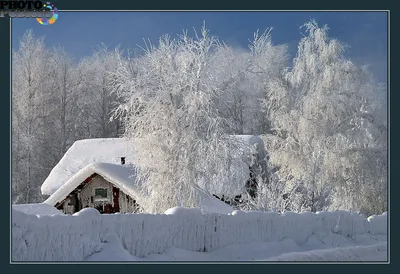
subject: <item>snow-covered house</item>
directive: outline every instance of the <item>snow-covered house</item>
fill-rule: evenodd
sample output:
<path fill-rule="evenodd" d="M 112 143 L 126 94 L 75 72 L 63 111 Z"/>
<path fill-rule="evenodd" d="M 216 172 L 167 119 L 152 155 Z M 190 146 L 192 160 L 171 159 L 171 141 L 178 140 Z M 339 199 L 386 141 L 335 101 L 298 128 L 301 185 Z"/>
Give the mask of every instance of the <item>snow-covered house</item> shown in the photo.
<path fill-rule="evenodd" d="M 51 196 L 44 203 L 48 204 L 57 208 L 68 214 L 72 214 L 86 207 L 93 207 L 104 213 L 130 213 L 139 211 L 140 194 L 135 183 L 135 169 L 129 160 L 132 153 L 129 153 L 127 140 L 120 138 L 111 138 L 109 139 L 90 139 L 77 141 L 73 144 L 60 161 L 53 169 L 41 187 L 42 194 Z"/>
<path fill-rule="evenodd" d="M 51 196 L 43 203 L 53 206 L 67 214 L 72 214 L 86 207 L 93 207 L 104 213 L 133 213 L 139 211 L 142 197 L 135 179 L 135 169 L 132 163 L 135 151 L 130 151 L 127 139 L 121 138 L 109 138 L 105 139 L 91 139 L 76 141 L 69 149 L 60 161 L 53 169 L 41 187 L 42 194 Z M 243 168 L 248 172 L 250 166 L 254 166 L 254 157 L 258 163 L 263 163 L 265 156 L 264 145 L 259 137 L 253 136 L 238 136 L 244 143 L 255 147 L 255 155 L 244 154 L 249 164 Z M 229 195 L 243 191 L 245 180 L 237 183 L 222 187 L 216 185 L 215 189 L 221 189 Z M 216 208 L 228 213 L 233 208 L 225 208 L 214 203 L 220 201 L 213 199 L 203 206 L 206 212 L 211 207 L 212 212 Z"/>
<path fill-rule="evenodd" d="M 67 214 L 72 214 L 86 207 L 92 207 L 97 209 L 102 213 L 117 213 L 115 212 L 128 213 L 137 212 L 139 208 L 138 200 L 140 195 L 134 184 L 134 169 L 120 165 L 105 163 L 94 163 L 86 166 L 69 179 L 66 183 L 50 196 L 44 203 L 53 205 Z"/>

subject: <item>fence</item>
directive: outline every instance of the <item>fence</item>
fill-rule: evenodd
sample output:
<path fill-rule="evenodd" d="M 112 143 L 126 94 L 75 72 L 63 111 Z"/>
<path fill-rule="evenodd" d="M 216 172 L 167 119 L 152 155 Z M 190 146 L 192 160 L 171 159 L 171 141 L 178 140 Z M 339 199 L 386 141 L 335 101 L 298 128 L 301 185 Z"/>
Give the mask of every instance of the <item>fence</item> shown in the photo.
<path fill-rule="evenodd" d="M 347 237 L 351 237 L 356 234 L 387 234 L 387 214 L 365 218 L 359 215 L 341 211 L 313 213 L 268 213 L 235 211 L 230 215 L 208 214 L 202 214 L 195 209 L 182 209 L 182 211 L 172 215 L 160 214 L 156 215 L 148 214 L 127 214 L 101 215 L 90 210 L 77 216 L 41 216 L 29 215 L 13 210 L 12 215 L 12 261 L 81 261 L 96 252 L 100 251 L 102 244 L 117 239 L 124 248 L 133 256 L 140 257 L 155 253 L 162 253 L 169 248 L 174 247 L 181 248 L 186 250 L 206 252 L 218 249 L 228 245 L 262 241 L 279 241 L 283 239 L 291 239 L 299 245 L 306 242 L 309 237 L 320 232 L 331 232 Z"/>

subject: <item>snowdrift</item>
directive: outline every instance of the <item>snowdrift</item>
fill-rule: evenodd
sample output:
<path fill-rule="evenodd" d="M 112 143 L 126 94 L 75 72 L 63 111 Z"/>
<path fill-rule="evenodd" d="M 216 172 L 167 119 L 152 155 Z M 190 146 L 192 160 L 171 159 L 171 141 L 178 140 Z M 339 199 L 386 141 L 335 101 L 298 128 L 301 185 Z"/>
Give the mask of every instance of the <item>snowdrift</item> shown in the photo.
<path fill-rule="evenodd" d="M 12 207 L 15 210 L 20 211 L 27 214 L 42 215 L 64 215 L 64 213 L 57 209 L 53 206 L 43 203 L 36 203 L 32 204 L 13 204 Z"/>
<path fill-rule="evenodd" d="M 341 211 L 334 212 L 306 213 L 284 213 L 286 214 L 235 211 L 230 214 L 203 214 L 198 209 L 183 210 L 175 209 L 165 212 L 168 214 L 125 214 L 101 215 L 89 210 L 71 216 L 67 215 L 41 216 L 31 215 L 12 209 L 12 261 L 82 261 L 97 253 L 106 245 L 112 245 L 115 249 L 125 250 L 134 257 L 143 257 L 150 254 L 161 253 L 171 248 L 179 248 L 191 251 L 213 251 L 229 245 L 256 242 L 274 242 L 289 239 L 298 244 L 303 244 L 311 237 L 324 232 L 334 233 L 346 237 L 360 237 L 364 234 L 381 235 L 387 235 L 387 214 L 365 218 L 359 215 Z"/>

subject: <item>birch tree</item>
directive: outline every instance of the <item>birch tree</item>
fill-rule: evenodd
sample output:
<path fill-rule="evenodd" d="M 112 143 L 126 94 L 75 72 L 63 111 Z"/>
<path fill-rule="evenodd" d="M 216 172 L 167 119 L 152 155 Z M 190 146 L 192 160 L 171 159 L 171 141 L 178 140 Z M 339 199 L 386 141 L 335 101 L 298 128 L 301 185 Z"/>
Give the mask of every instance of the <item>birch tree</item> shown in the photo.
<path fill-rule="evenodd" d="M 115 50 L 110 50 L 102 44 L 96 50 L 92 56 L 83 59 L 80 64 L 80 68 L 85 76 L 82 84 L 79 105 L 80 103 L 81 110 L 90 121 L 83 121 L 83 123 L 91 123 L 85 127 L 89 127 L 90 132 L 89 136 L 95 136 L 104 138 L 111 137 L 117 137 L 121 131 L 120 121 L 117 119 L 112 122 L 110 120 L 113 108 L 118 106 L 118 99 L 111 92 L 112 88 L 110 88 L 111 74 L 116 68 L 117 61 L 122 53 L 117 47 Z"/>
<path fill-rule="evenodd" d="M 12 75 L 13 93 L 13 103 L 12 107 L 13 119 L 13 180 L 14 200 L 24 202 L 31 202 L 36 201 L 40 198 L 38 179 L 43 175 L 41 162 L 37 159 L 39 150 L 43 141 L 41 131 L 43 124 L 44 109 L 46 100 L 45 91 L 46 77 L 48 74 L 46 63 L 47 59 L 45 46 L 43 38 L 36 38 L 32 31 L 27 31 L 21 39 L 18 50 L 13 51 L 13 71 Z"/>
<path fill-rule="evenodd" d="M 297 211 L 306 210 L 318 211 L 332 208 L 337 209 L 348 204 L 345 197 L 349 197 L 355 203 L 354 196 L 359 190 L 356 183 L 343 177 L 343 171 L 355 169 L 353 156 L 348 157 L 355 148 L 359 149 L 369 146 L 368 133 L 371 128 L 364 123 L 373 117 L 372 111 L 366 110 L 372 107 L 370 95 L 377 91 L 377 85 L 367 72 L 344 57 L 345 45 L 338 40 L 330 39 L 327 35 L 328 27 L 319 27 L 314 20 L 304 24 L 306 34 L 299 43 L 297 55 L 294 60 L 292 69 L 286 73 L 287 85 L 283 86 L 287 91 L 290 102 L 286 113 L 281 113 L 278 119 L 274 119 L 274 125 L 282 134 L 278 135 L 278 150 L 273 153 L 273 160 L 282 167 L 280 171 L 282 177 L 290 177 L 301 182 L 302 187 L 298 189 L 297 194 L 303 197 L 302 202 L 292 208 Z M 364 176 L 365 172 L 358 168 L 356 173 L 363 178 L 358 180 L 359 184 L 370 180 L 369 176 Z M 345 208 L 355 210 L 359 209 L 359 205 L 354 204 Z M 381 167 L 378 177 L 385 176 Z M 348 186 L 344 196 L 343 190 L 344 184 Z M 348 167 L 338 164 L 346 162 Z M 363 169 L 367 168 L 366 164 Z"/>
<path fill-rule="evenodd" d="M 121 91 L 125 102 L 118 111 L 126 114 L 125 123 L 126 137 L 131 138 L 135 153 L 135 162 L 139 168 L 138 173 L 139 180 L 146 179 L 143 185 L 148 197 L 145 207 L 151 212 L 161 212 L 173 206 L 199 207 L 205 191 L 209 190 L 213 182 L 219 182 L 228 177 L 229 163 L 233 144 L 225 133 L 226 123 L 219 115 L 216 106 L 219 99 L 223 95 L 209 65 L 213 60 L 212 51 L 218 46 L 218 42 L 203 26 L 200 36 L 196 34 L 194 38 L 185 33 L 176 39 L 164 35 L 160 40 L 158 46 L 149 45 L 146 49 L 143 57 L 136 61 L 136 70 L 131 72 L 126 65 L 121 64 L 116 74 L 116 88 Z"/>

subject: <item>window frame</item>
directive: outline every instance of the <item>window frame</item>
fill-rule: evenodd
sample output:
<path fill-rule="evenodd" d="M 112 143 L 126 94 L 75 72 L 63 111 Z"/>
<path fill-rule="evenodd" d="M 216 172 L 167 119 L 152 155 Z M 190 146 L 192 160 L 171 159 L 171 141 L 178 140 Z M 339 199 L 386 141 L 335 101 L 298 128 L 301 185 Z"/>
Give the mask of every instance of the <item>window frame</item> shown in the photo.
<path fill-rule="evenodd" d="M 103 187 L 96 187 L 95 189 L 94 187 L 93 193 L 94 201 L 107 201 L 109 200 L 108 189 Z M 105 197 L 103 196 L 98 195 L 97 192 L 98 190 L 105 191 L 106 196 Z"/>

